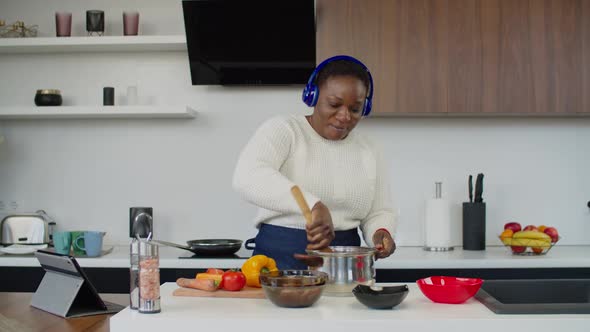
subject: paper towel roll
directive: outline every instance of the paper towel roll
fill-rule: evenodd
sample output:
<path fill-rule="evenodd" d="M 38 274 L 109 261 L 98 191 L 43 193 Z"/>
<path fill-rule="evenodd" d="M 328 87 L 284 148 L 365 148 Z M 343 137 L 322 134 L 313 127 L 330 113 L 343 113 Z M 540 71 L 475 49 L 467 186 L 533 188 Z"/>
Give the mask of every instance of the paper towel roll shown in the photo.
<path fill-rule="evenodd" d="M 452 230 L 450 204 L 447 200 L 438 198 L 439 199 L 432 199 L 428 200 L 426 205 L 425 226 L 425 246 L 432 248 L 447 248 L 452 247 Z"/>

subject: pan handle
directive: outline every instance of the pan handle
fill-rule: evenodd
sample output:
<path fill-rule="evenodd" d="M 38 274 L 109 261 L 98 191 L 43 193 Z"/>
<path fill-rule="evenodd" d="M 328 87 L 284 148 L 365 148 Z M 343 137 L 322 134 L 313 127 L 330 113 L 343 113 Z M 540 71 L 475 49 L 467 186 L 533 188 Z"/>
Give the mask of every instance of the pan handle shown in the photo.
<path fill-rule="evenodd" d="M 177 244 L 165 241 L 160 240 L 156 240 L 152 239 L 151 241 L 166 246 L 174 247 L 180 249 L 184 249 L 192 252 L 192 250 L 190 247 Z"/>
<path fill-rule="evenodd" d="M 249 250 L 253 250 L 255 249 L 255 238 L 251 238 L 247 240 L 246 240 L 244 244 L 244 247 Z M 254 246 L 251 246 L 252 243 Z"/>

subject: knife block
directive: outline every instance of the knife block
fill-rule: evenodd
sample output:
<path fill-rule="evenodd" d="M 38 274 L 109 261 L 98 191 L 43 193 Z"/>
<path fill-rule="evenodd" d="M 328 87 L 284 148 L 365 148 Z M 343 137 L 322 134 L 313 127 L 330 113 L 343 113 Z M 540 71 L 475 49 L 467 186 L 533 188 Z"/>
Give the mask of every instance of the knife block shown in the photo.
<path fill-rule="evenodd" d="M 463 232 L 463 250 L 485 250 L 485 240 L 486 218 L 486 203 L 482 202 L 476 203 L 464 202 L 462 211 L 463 217 L 463 224 L 462 228 Z"/>

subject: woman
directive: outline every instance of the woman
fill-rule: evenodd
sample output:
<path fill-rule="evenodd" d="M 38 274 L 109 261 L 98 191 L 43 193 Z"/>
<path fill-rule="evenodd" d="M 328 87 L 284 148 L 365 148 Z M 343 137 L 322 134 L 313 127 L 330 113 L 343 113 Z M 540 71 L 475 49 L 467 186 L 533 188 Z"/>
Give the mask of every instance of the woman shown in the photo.
<path fill-rule="evenodd" d="M 263 254 L 276 259 L 279 269 L 305 269 L 310 262 L 304 254 L 306 249 L 320 249 L 330 246 L 359 246 L 361 241 L 356 227 L 361 228 L 366 244 L 378 248 L 377 258 L 389 257 L 396 248 L 393 238 L 394 220 L 381 154 L 367 138 L 353 131 L 359 120 L 370 113 L 373 87 L 370 72 L 359 60 L 348 56 L 335 56 L 324 61 L 314 70 L 303 93 L 303 101 L 314 108 L 312 115 L 277 116 L 266 121 L 256 132 L 241 152 L 234 174 L 233 186 L 246 200 L 258 206 L 259 210 L 255 220 L 259 230 L 255 240 L 254 254 Z M 289 190 L 295 185 L 299 186 L 312 212 L 312 221 L 308 226 Z"/>

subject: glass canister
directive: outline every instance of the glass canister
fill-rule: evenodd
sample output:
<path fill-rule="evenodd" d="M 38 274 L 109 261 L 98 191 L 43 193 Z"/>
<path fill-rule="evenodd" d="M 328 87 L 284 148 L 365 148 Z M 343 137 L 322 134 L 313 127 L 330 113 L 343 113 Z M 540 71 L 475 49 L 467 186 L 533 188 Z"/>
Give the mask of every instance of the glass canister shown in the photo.
<path fill-rule="evenodd" d="M 158 245 L 149 241 L 143 240 L 139 242 L 139 302 L 138 311 L 141 313 L 158 313 L 161 311 L 160 302 L 160 281 L 159 258 L 159 249 Z"/>
<path fill-rule="evenodd" d="M 136 238 L 133 238 L 130 247 L 130 309 L 138 309 L 139 305 L 139 246 L 140 240 Z"/>

